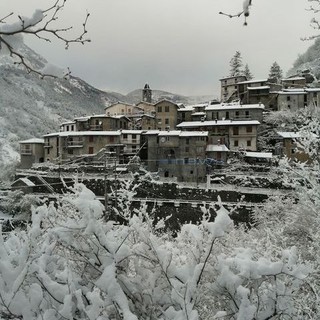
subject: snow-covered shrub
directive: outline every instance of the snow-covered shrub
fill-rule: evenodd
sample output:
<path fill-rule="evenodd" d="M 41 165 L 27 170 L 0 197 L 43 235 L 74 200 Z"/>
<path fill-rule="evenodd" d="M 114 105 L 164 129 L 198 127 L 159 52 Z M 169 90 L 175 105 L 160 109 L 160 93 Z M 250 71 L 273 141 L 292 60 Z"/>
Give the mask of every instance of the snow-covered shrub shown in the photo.
<path fill-rule="evenodd" d="M 1 200 L 0 206 L 0 210 L 5 213 L 14 216 L 18 216 L 22 215 L 21 218 L 29 220 L 31 216 L 32 207 L 40 204 L 40 200 L 35 196 L 31 194 L 25 194 L 19 190 L 14 190 L 16 191 L 11 191 L 6 194 Z"/>
<path fill-rule="evenodd" d="M 286 312 L 293 319 L 301 319 L 297 303 L 303 302 L 300 282 L 308 275 L 308 268 L 299 262 L 295 250 L 272 249 L 258 245 L 245 250 L 242 245 L 250 244 L 252 239 L 250 235 L 234 228 L 227 211 L 221 205 L 214 222 L 209 221 L 210 213 L 203 207 L 204 219 L 197 225 L 189 224 L 183 225 L 175 237 L 160 231 L 163 225 L 161 221 L 156 224 L 143 207 L 135 214 L 128 217 L 125 225 L 106 220 L 103 206 L 83 184 L 76 184 L 72 194 L 68 195 L 58 204 L 43 205 L 33 210 L 32 224 L 26 231 L 14 232 L 0 236 L 0 312 L 3 319 L 92 319 L 158 320 L 239 319 L 271 319 L 265 315 L 273 314 L 279 318 Z"/>

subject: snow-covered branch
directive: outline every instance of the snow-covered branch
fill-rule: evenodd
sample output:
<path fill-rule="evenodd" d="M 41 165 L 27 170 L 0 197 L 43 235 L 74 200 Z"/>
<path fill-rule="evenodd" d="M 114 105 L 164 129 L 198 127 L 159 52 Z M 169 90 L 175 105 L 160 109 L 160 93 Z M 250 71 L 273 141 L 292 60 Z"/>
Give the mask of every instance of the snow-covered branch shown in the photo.
<path fill-rule="evenodd" d="M 19 47 L 23 41 L 23 35 L 29 35 L 34 36 L 40 40 L 50 42 L 55 39 L 63 43 L 66 49 L 68 49 L 70 45 L 75 43 L 84 44 L 91 41 L 86 37 L 87 33 L 87 23 L 90 15 L 88 12 L 82 24 L 82 30 L 78 36 L 68 38 L 69 33 L 73 27 L 71 26 L 59 28 L 54 25 L 66 4 L 67 0 L 56 0 L 52 6 L 44 10 L 35 10 L 34 14 L 30 17 L 17 16 L 17 22 L 10 24 L 5 22 L 15 13 L 9 14 L 0 19 L 0 51 L 5 51 L 16 60 L 15 64 L 23 66 L 28 72 L 35 73 L 42 77 L 47 76 L 55 76 L 55 75 L 38 70 L 33 67 L 24 55 L 19 49 Z"/>
<path fill-rule="evenodd" d="M 252 0 L 244 0 L 243 3 L 243 7 L 242 11 L 239 12 L 235 14 L 232 14 L 223 12 L 219 12 L 219 14 L 226 16 L 230 18 L 238 18 L 242 16 L 243 15 L 245 19 L 244 24 L 245 25 L 247 25 L 247 17 L 249 17 L 250 12 L 250 8 L 252 4 Z"/>

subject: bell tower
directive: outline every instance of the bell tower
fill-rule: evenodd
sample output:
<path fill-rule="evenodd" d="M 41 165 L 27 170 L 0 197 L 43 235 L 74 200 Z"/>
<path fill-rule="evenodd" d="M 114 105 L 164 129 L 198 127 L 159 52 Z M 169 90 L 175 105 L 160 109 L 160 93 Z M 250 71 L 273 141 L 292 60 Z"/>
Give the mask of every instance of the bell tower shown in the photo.
<path fill-rule="evenodd" d="M 148 84 L 145 84 L 142 94 L 142 101 L 150 103 L 152 103 L 152 91 L 149 86 Z"/>

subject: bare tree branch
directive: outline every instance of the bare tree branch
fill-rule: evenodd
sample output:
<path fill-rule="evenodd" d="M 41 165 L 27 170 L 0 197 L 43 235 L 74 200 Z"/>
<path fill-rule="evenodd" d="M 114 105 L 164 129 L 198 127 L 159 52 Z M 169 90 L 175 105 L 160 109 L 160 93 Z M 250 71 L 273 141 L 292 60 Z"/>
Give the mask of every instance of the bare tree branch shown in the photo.
<path fill-rule="evenodd" d="M 219 14 L 224 15 L 230 18 L 238 18 L 244 15 L 245 19 L 244 24 L 246 27 L 247 23 L 247 17 L 248 17 L 250 12 L 249 10 L 252 4 L 252 0 L 244 0 L 243 5 L 243 10 L 236 14 L 232 14 L 221 12 L 219 12 Z"/>
<path fill-rule="evenodd" d="M 87 24 L 90 14 L 86 12 L 86 16 L 82 24 L 82 30 L 78 36 L 68 38 L 68 32 L 74 28 L 70 26 L 62 28 L 58 28 L 53 25 L 58 19 L 61 12 L 65 6 L 67 0 L 56 0 L 52 6 L 44 10 L 36 10 L 31 18 L 26 18 L 18 15 L 18 21 L 15 23 L 10 25 L 6 22 L 8 18 L 14 14 L 13 12 L 0 19 L 2 26 L 0 29 L 0 50 L 7 49 L 10 56 L 18 60 L 15 64 L 23 66 L 27 72 L 37 74 L 42 78 L 46 76 L 52 77 L 56 77 L 55 75 L 43 73 L 43 72 L 34 68 L 27 60 L 27 59 L 12 42 L 17 39 L 18 36 L 31 35 L 43 41 L 50 42 L 55 39 L 65 44 L 65 49 L 68 49 L 71 44 L 78 43 L 83 45 L 91 40 L 86 37 L 87 31 Z"/>

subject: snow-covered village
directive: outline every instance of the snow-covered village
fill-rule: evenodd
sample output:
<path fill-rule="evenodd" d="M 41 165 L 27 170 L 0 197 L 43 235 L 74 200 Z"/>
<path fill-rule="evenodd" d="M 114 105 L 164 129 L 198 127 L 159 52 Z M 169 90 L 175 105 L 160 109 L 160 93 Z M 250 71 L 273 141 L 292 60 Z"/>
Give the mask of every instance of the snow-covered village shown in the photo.
<path fill-rule="evenodd" d="M 320 320 L 320 182 L 319 178 L 320 150 L 320 60 L 319 21 L 320 1 L 270 0 L 204 1 L 201 5 L 191 0 L 134 1 L 126 2 L 107 0 L 103 3 L 86 0 L 32 1 L 26 4 L 13 0 L 0 3 L 0 180 L 0 319 L 47 320 L 304 320 Z"/>

